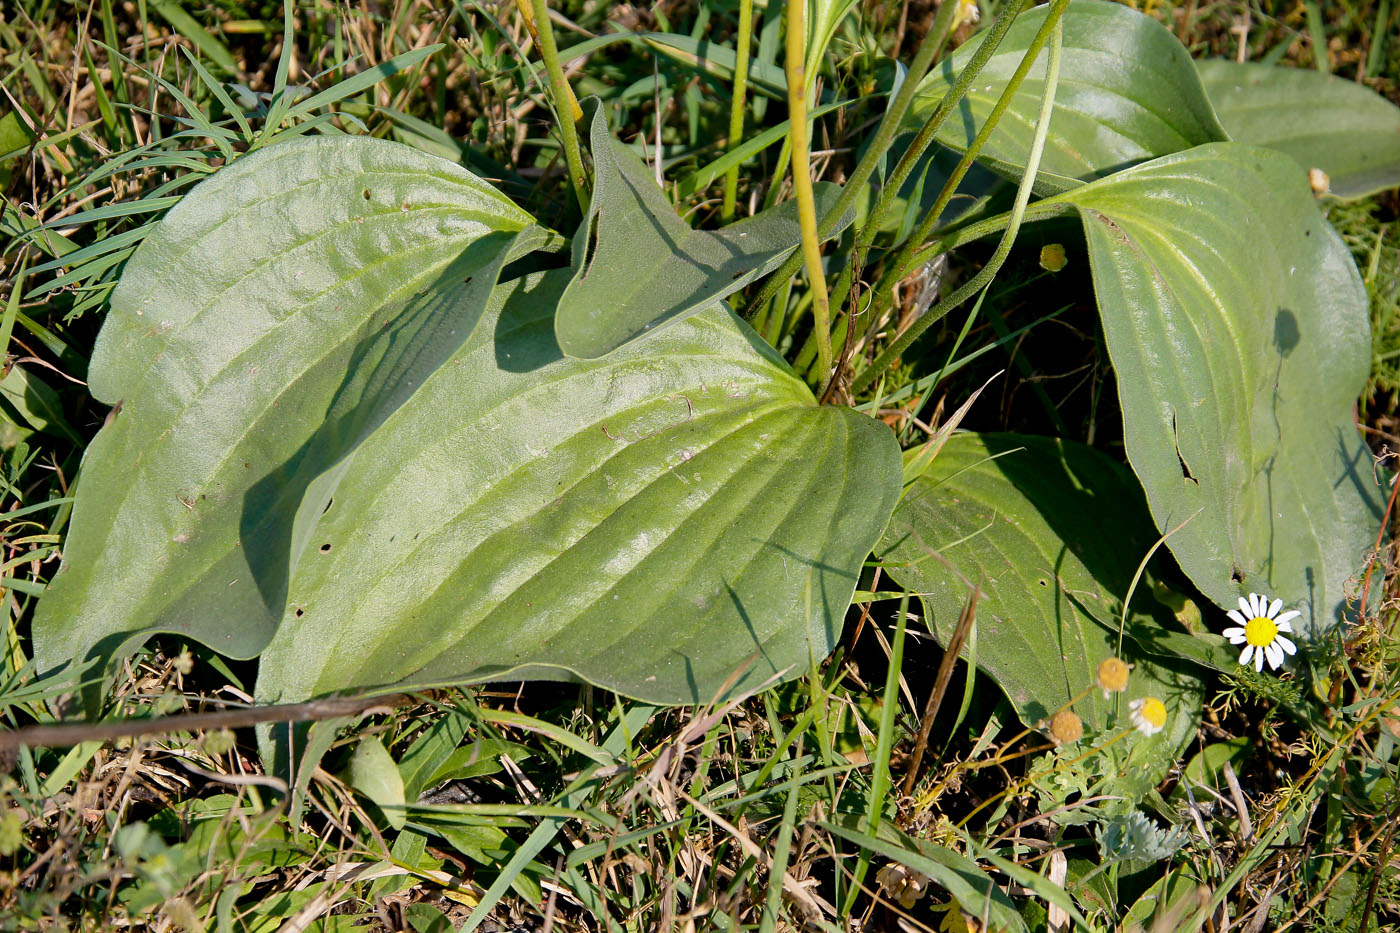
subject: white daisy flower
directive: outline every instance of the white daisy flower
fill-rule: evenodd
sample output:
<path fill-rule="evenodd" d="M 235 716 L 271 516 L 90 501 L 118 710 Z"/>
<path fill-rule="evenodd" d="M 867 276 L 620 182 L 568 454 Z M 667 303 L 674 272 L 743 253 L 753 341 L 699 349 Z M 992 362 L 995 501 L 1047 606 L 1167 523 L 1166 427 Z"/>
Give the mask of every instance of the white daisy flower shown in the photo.
<path fill-rule="evenodd" d="M 1296 655 L 1296 644 L 1280 632 L 1292 632 L 1291 620 L 1299 616 L 1301 612 L 1293 610 L 1279 614 L 1283 600 L 1275 599 L 1271 603 L 1265 595 L 1251 593 L 1247 600 L 1242 596 L 1239 600 L 1240 610 L 1229 610 L 1227 614 L 1238 626 L 1224 630 L 1223 634 L 1233 645 L 1246 644 L 1238 663 L 1248 665 L 1252 659 L 1257 671 L 1262 671 L 1266 659 L 1272 669 L 1277 670 L 1283 663 L 1286 655 Z"/>
<path fill-rule="evenodd" d="M 1133 700 L 1129 705 L 1133 724 L 1143 735 L 1150 736 L 1162 730 L 1166 724 L 1167 716 L 1167 709 L 1161 700 L 1151 697 L 1146 697 Z"/>

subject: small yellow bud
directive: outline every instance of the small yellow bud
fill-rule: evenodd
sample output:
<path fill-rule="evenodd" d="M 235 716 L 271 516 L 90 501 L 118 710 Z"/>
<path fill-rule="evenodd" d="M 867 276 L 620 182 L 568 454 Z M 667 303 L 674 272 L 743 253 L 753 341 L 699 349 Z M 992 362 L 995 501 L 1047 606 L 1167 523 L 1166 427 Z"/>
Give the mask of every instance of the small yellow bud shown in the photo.
<path fill-rule="evenodd" d="M 1040 252 L 1039 263 L 1042 268 L 1053 273 L 1061 271 L 1067 264 L 1067 255 L 1064 245 L 1057 243 L 1052 243 L 1043 247 Z"/>
<path fill-rule="evenodd" d="M 1099 664 L 1097 670 L 1097 683 L 1103 690 L 1106 698 L 1110 693 L 1123 691 L 1127 687 L 1129 672 L 1132 667 L 1117 657 L 1110 657 Z"/>
<path fill-rule="evenodd" d="M 1057 744 L 1066 744 L 1075 742 L 1082 738 L 1084 730 L 1082 720 L 1073 712 L 1069 710 L 1062 710 L 1052 717 L 1049 730 L 1052 738 Z"/>

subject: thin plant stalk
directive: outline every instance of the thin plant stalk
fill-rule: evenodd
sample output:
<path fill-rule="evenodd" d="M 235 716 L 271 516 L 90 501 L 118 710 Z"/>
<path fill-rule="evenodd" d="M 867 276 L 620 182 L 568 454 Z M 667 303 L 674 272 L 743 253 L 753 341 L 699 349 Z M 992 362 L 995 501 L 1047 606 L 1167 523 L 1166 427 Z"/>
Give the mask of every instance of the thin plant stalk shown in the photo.
<path fill-rule="evenodd" d="M 916 339 L 945 314 L 984 287 L 997 273 L 1007 257 L 1019 231 L 1038 171 L 1052 114 L 1058 83 L 1062 38 L 1062 28 L 1056 13 L 1062 11 L 1069 0 L 1062 0 L 1050 12 L 1046 22 L 1053 22 L 1050 38 L 1045 88 L 1034 137 L 1023 176 L 1019 185 L 1008 225 L 993 256 L 977 275 L 913 323 L 883 351 L 871 365 L 855 379 L 852 389 L 856 394 L 869 387 L 878 375 L 891 366 Z M 1022 65 L 1024 70 L 1037 52 L 1033 46 Z M 1023 76 L 1021 68 L 1016 74 Z"/>
<path fill-rule="evenodd" d="M 576 98 L 564 74 L 548 13 L 547 0 L 518 0 L 518 5 L 535 40 L 548 73 L 555 112 L 558 116 L 561 139 L 570 180 L 581 208 L 587 210 L 588 198 L 586 181 L 576 125 L 583 115 Z"/>
<path fill-rule="evenodd" d="M 818 357 L 822 382 L 831 373 L 832 355 L 830 336 L 830 317 L 826 284 L 821 264 L 820 241 L 811 174 L 809 147 L 809 129 L 806 113 L 806 85 L 804 60 L 806 29 L 806 0 L 787 0 L 787 22 L 785 27 L 786 49 L 786 68 L 792 149 L 792 178 L 801 232 L 801 254 L 813 293 L 813 324 L 818 340 Z"/>
<path fill-rule="evenodd" d="M 1000 800 L 1013 796 L 1031 783 L 1032 778 L 1028 776 L 1018 779 L 1003 790 L 989 797 L 962 818 L 956 825 L 961 830 L 975 815 Z M 1104 751 L 1126 738 L 1136 731 L 1134 727 L 1129 727 L 1114 735 L 1102 743 L 1087 750 L 1074 758 L 1056 766 L 1056 770 L 1063 768 L 1067 770 L 1072 769 L 1075 764 Z"/>
<path fill-rule="evenodd" d="M 932 208 L 925 216 L 891 265 L 892 272 L 885 277 L 889 283 L 899 281 L 915 267 L 910 258 L 927 238 L 964 177 L 994 131 L 1055 28 L 1068 5 L 1069 0 L 1054 0 L 1041 27 L 1033 38 L 1020 62 L 982 127 L 953 171 Z M 1047 71 L 1046 97 L 1050 96 L 1050 77 Z"/>
<path fill-rule="evenodd" d="M 753 0 L 740 0 L 738 31 L 736 43 L 736 59 L 727 150 L 732 151 L 741 144 L 746 110 L 746 97 L 752 26 L 752 12 Z M 735 212 L 739 167 L 736 163 L 725 174 L 721 217 L 726 222 L 732 220 Z"/>
<path fill-rule="evenodd" d="M 882 191 L 880 198 L 862 230 L 849 264 L 837 281 L 832 301 L 839 307 L 844 304 L 854 283 L 855 269 L 864 267 L 868 249 L 904 183 L 920 156 L 948 116 L 955 110 L 1001 43 L 1017 17 L 1019 9 L 1013 6 L 999 17 L 917 135 Z M 982 146 L 976 139 L 973 145 L 945 185 L 934 205 L 908 242 L 913 245 L 924 241 Z M 803 372 L 814 354 L 810 337 L 798 357 L 797 370 Z M 845 344 L 848 338 L 849 318 L 843 317 L 838 323 L 832 340 Z M 989 136 L 1001 115 L 994 112 L 983 131 Z M 1004 97 L 1008 102 L 1020 85 L 1021 81 L 1014 78 Z M 865 319 L 872 320 L 877 315 L 871 314 Z"/>
<path fill-rule="evenodd" d="M 908 262 L 908 268 L 917 268 L 941 254 L 1003 230 L 1010 224 L 1011 212 L 1006 212 L 953 230 L 935 240 L 914 254 Z M 1048 219 L 1072 212 L 1073 206 L 1061 202 L 1047 199 L 1028 206 L 1023 217 L 1023 222 Z"/>
<path fill-rule="evenodd" d="M 781 913 L 783 888 L 781 883 L 773 884 L 770 879 L 781 878 L 786 873 L 791 853 L 791 844 L 796 824 L 801 784 L 794 780 L 791 784 L 775 844 L 772 864 L 769 873 L 770 882 L 758 933 L 772 933 L 776 930 Z M 799 735 L 795 758 L 800 760 L 803 753 L 803 739 Z"/>
<path fill-rule="evenodd" d="M 917 92 L 920 83 L 940 51 L 942 43 L 934 41 L 936 37 L 931 33 L 925 37 L 909 67 L 905 80 L 884 114 L 868 149 L 848 178 L 836 203 L 822 219 L 817 232 L 822 237 L 830 235 L 841 218 L 851 209 L 864 186 L 874 172 L 893 140 Z M 769 278 L 752 305 L 758 307 L 770 301 L 785 281 L 791 278 L 804 261 L 800 254 L 794 254 Z"/>
<path fill-rule="evenodd" d="M 858 235 L 851 259 L 833 291 L 833 303 L 841 306 L 852 286 L 854 269 L 864 265 L 865 256 L 898 199 L 899 192 L 944 123 L 961 102 L 973 82 L 998 48 L 1017 17 L 1020 9 L 1012 5 L 993 25 L 955 81 L 918 132 L 883 186 L 879 197 L 865 225 Z M 939 17 L 933 24 L 932 35 L 936 40 L 944 10 L 953 11 L 959 4 L 949 1 L 939 8 Z M 945 186 L 937 200 L 945 205 L 954 191 Z M 953 25 L 950 11 L 947 26 Z M 930 213 L 936 220 L 938 214 Z"/>
<path fill-rule="evenodd" d="M 871 787 L 863 829 L 867 835 L 876 836 L 882 820 L 882 808 L 892 783 L 889 766 L 896 728 L 895 721 L 899 705 L 899 688 L 907 626 L 909 597 L 907 593 L 901 597 L 897 613 L 895 632 L 891 641 L 889 663 L 883 691 L 875 754 L 872 760 Z M 843 913 L 849 914 L 869 868 L 872 853 L 862 848 L 854 870 L 852 885 L 848 891 Z"/>

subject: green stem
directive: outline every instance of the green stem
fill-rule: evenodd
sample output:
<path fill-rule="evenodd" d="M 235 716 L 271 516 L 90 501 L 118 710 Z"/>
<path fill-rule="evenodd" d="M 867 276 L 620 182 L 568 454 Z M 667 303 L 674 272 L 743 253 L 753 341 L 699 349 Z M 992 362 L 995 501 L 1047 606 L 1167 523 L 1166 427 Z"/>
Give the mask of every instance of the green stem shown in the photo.
<path fill-rule="evenodd" d="M 549 77 L 554 108 L 559 120 L 559 127 L 569 176 L 581 208 L 586 211 L 588 204 L 588 194 L 576 124 L 582 116 L 582 112 L 563 72 L 549 17 L 547 0 L 529 0 L 533 15 L 529 21 L 537 37 L 537 43 Z M 526 0 L 519 0 L 523 10 Z"/>
<path fill-rule="evenodd" d="M 806 113 L 806 87 L 804 59 L 806 31 L 805 19 L 807 0 L 787 0 L 787 21 L 785 25 L 786 49 L 786 68 L 792 153 L 792 178 L 801 231 L 801 254 L 813 293 L 813 317 L 822 381 L 830 374 L 832 359 L 829 308 L 826 284 L 821 264 L 820 242 L 811 174 L 809 148 L 809 128 Z"/>
<path fill-rule="evenodd" d="M 746 94 L 752 27 L 752 10 L 753 0 L 740 0 L 738 32 L 736 43 L 736 59 L 727 150 L 732 151 L 741 144 L 746 108 Z M 721 218 L 727 223 L 733 218 L 735 211 L 739 167 L 737 163 L 729 169 L 725 176 Z"/>
<path fill-rule="evenodd" d="M 848 178 L 835 205 L 822 219 L 818 227 L 818 235 L 823 238 L 830 235 L 839 221 L 854 204 L 865 184 L 873 174 L 898 131 L 904 116 L 911 105 L 920 84 L 941 46 L 930 33 L 922 42 L 899 91 L 887 108 L 875 135 L 864 156 Z M 784 281 L 791 278 L 803 262 L 803 257 L 795 252 L 768 280 L 755 302 L 759 304 L 771 300 Z"/>
<path fill-rule="evenodd" d="M 921 221 L 919 226 L 906 242 L 884 278 L 884 283 L 891 284 L 900 280 L 917 266 L 909 258 L 928 237 L 948 202 L 1004 115 L 1067 7 L 1069 0 L 1054 0 L 1041 27 L 1033 38 L 1019 64 L 981 129 L 955 168 L 932 208 Z"/>
<path fill-rule="evenodd" d="M 958 228 L 943 235 L 915 254 L 909 264 L 911 268 L 917 268 L 939 255 L 998 232 L 1004 231 L 1011 224 L 1013 212 L 1009 211 Z M 1027 206 L 1022 222 L 1046 219 L 1074 211 L 1073 206 L 1062 202 L 1047 199 Z"/>
<path fill-rule="evenodd" d="M 984 287 L 997 273 L 1008 255 L 1023 220 L 1037 174 L 1052 114 L 1058 82 L 1062 41 L 1062 30 L 1057 13 L 1061 13 L 1069 0 L 1058 0 L 1047 17 L 1047 25 L 1051 25 L 1050 41 L 1044 94 L 1031 148 L 1007 227 L 993 256 L 977 275 L 908 327 L 855 381 L 852 387 L 853 394 L 863 391 L 901 355 L 926 330 L 950 310 Z M 1027 60 L 1032 60 L 1039 50 L 1033 46 L 1027 53 Z M 1021 68 L 1017 74 L 1024 78 Z"/>
<path fill-rule="evenodd" d="M 916 254 L 911 261 L 911 267 L 916 268 L 940 255 L 990 235 L 1004 231 L 1012 221 L 1014 212 L 1007 212 L 957 228 L 942 235 Z M 1074 211 L 1073 205 L 1046 199 L 1028 206 L 1022 219 L 1022 223 L 1054 217 Z M 811 337 L 802 346 L 793 368 L 800 374 L 814 357 L 815 351 Z M 847 316 L 837 323 L 832 336 L 833 345 L 840 345 L 846 340 L 846 327 L 852 320 Z M 882 307 L 865 313 L 857 335 L 866 333 L 878 314 L 882 314 L 886 309 Z M 845 280 L 843 275 L 843 280 L 838 281 L 838 289 Z"/>
<path fill-rule="evenodd" d="M 1019 14 L 1019 8 L 1013 5 L 995 22 L 953 84 L 919 131 L 883 187 L 878 200 L 858 238 L 849 264 L 838 281 L 833 293 L 833 302 L 839 306 L 844 302 L 852 286 L 854 269 L 864 265 L 866 255 L 885 219 L 893 209 L 902 187 L 943 124 L 958 106 L 990 58 L 996 51 Z M 946 183 L 929 215 L 936 223 L 956 189 L 956 185 Z M 948 10 L 949 26 L 957 3 L 948 1 L 939 9 L 939 19 Z M 939 23 L 936 19 L 932 35 L 937 38 Z"/>
<path fill-rule="evenodd" d="M 909 597 L 905 593 L 899 604 L 894 635 L 890 645 L 890 657 L 884 686 L 875 753 L 872 761 L 871 787 L 863 829 L 867 835 L 874 836 L 878 833 L 887 794 L 892 784 L 889 767 L 896 727 L 895 723 L 900 702 L 899 684 L 905 643 Z M 862 848 L 853 873 L 854 879 L 847 895 L 843 914 L 849 914 L 869 867 L 872 853 Z"/>

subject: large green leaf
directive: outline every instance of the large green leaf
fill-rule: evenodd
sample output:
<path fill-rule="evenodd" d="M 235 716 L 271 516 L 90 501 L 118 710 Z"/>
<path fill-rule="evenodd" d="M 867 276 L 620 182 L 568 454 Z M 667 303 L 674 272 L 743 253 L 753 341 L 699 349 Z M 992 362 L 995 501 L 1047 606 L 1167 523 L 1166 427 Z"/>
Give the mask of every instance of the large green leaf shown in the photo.
<path fill-rule="evenodd" d="M 1135 753 L 1168 765 L 1178 744 L 1194 732 L 1200 692 L 1199 678 L 1150 657 L 1131 640 L 1124 640 L 1119 654 L 1119 620 L 1134 574 L 1157 538 L 1132 472 L 1101 453 L 1073 442 L 1013 434 L 954 434 L 930 466 L 910 485 L 876 551 L 891 576 L 902 586 L 922 596 L 935 634 L 946 644 L 974 584 L 983 590 L 975 615 L 978 664 L 998 682 L 1025 723 L 1034 726 L 1094 684 L 1098 664 L 1115 654 L 1135 663 L 1129 691 L 1106 699 L 1097 689 L 1082 697 L 1073 708 L 1092 729 L 1106 728 L 1112 715 L 1126 719 L 1128 699 L 1155 695 L 1172 709 L 1172 728 L 1151 739 L 1152 749 Z M 1171 623 L 1170 611 L 1154 600 L 1145 582 L 1133 596 L 1129 626 L 1158 629 Z"/>
<path fill-rule="evenodd" d="M 602 107 L 595 107 L 591 123 L 591 144 L 595 171 L 594 188 L 588 212 L 573 241 L 574 278 L 564 295 L 556 323 L 558 343 L 567 355 L 585 359 L 597 358 L 667 322 L 680 319 L 727 296 L 780 265 L 797 248 L 801 237 L 794 200 L 714 232 L 693 229 L 677 215 L 651 173 L 633 153 L 609 135 Z M 818 217 L 834 206 L 840 190 L 832 184 L 816 185 Z"/>
<path fill-rule="evenodd" d="M 656 702 L 706 702 L 744 665 L 730 692 L 749 690 L 830 650 L 864 559 L 886 522 L 900 485 L 897 446 L 886 427 L 848 410 L 816 406 L 810 392 L 745 324 L 717 305 L 596 361 L 565 357 L 554 338 L 554 313 L 570 270 L 557 270 L 501 287 L 499 301 L 461 350 L 370 438 L 350 464 L 291 587 L 286 618 L 262 659 L 259 696 L 284 701 L 354 687 L 417 686 L 508 678 L 580 678 Z"/>
<path fill-rule="evenodd" d="M 1309 70 L 1218 60 L 1196 62 L 1202 82 L 1222 124 L 1234 140 L 1278 149 L 1292 156 L 1304 168 L 1321 168 L 1330 178 L 1330 193 L 1343 198 L 1358 198 L 1400 184 L 1400 108 L 1357 82 Z"/>
<path fill-rule="evenodd" d="M 1303 612 L 1302 630 L 1325 631 L 1341 618 L 1347 579 L 1361 569 L 1379 525 L 1381 498 L 1372 458 L 1355 427 L 1352 408 L 1369 372 L 1370 344 L 1366 292 L 1345 245 L 1323 218 L 1295 161 L 1275 151 L 1233 143 L 1204 146 L 1145 164 L 1057 197 L 1081 213 L 1106 341 L 1115 368 L 1128 458 L 1142 482 L 1157 526 L 1165 531 L 1186 523 L 1167 540 L 1181 567 L 1207 596 L 1229 607 L 1242 592 L 1266 592 Z"/>
<path fill-rule="evenodd" d="M 128 263 L 93 354 L 89 375 L 92 395 L 115 408 L 85 455 L 63 567 L 39 607 L 33 630 L 41 671 L 86 659 L 90 649 L 107 658 L 155 631 L 183 633 L 233 657 L 252 657 L 264 647 L 281 617 L 288 574 L 295 561 L 291 524 L 309 486 L 349 454 L 470 332 L 514 239 L 532 220 L 488 185 L 447 161 L 372 138 L 323 138 L 291 140 L 239 160 L 199 185 L 170 212 Z"/>
<path fill-rule="evenodd" d="M 192 190 L 131 259 L 98 343 L 91 372 L 95 396 L 119 405 L 86 456 L 65 563 L 35 622 L 36 655 L 46 672 L 71 659 L 112 658 L 154 632 L 178 632 L 236 657 L 263 653 L 258 694 L 283 699 L 363 687 L 475 681 L 506 676 L 579 677 L 646 698 L 693 702 L 754 687 L 829 651 L 865 557 L 886 522 L 898 490 L 898 447 L 886 427 L 848 410 L 821 407 L 770 348 L 719 304 L 635 348 L 590 363 L 564 358 L 554 337 L 554 317 L 569 269 L 494 286 L 509 258 L 543 243 L 546 235 L 490 187 L 446 162 L 397 145 L 359 138 L 284 143 L 243 159 Z"/>
<path fill-rule="evenodd" d="M 1123 5 L 1105 0 L 1072 0 L 1062 17 L 1064 52 L 1051 122 L 1035 188 L 1041 194 L 1063 190 L 1158 156 L 1227 138 L 1208 101 L 1185 48 L 1158 22 Z M 943 125 L 937 137 L 940 142 L 964 152 L 986 120 L 1045 19 L 1047 5 L 1021 14 L 954 114 Z M 1043 50 L 982 150 L 982 161 L 1012 177 L 1019 177 L 1033 138 L 1044 90 L 1047 55 Z M 908 120 L 911 126 L 923 124 L 971 57 L 976 44 L 968 43 L 924 79 Z"/>

